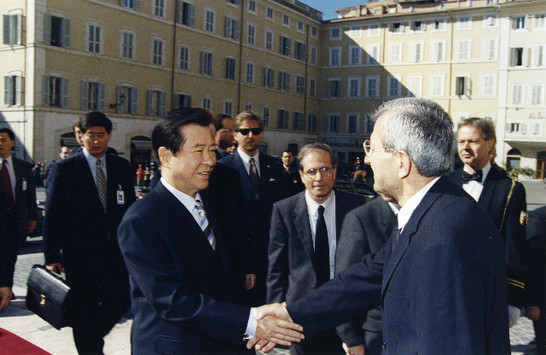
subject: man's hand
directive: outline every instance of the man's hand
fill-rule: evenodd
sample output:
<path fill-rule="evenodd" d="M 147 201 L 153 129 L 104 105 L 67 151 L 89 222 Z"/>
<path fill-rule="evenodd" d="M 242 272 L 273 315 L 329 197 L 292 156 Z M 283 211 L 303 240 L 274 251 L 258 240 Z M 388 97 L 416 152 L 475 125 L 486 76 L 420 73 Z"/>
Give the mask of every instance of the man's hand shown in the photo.
<path fill-rule="evenodd" d="M 46 269 L 52 272 L 59 274 L 62 272 L 63 272 L 63 267 L 62 269 L 61 263 L 51 263 L 53 264 L 48 264 L 46 265 Z"/>
<path fill-rule="evenodd" d="M 13 296 L 12 288 L 10 287 L 0 287 L 0 311 L 4 310 L 9 304 Z"/>
<path fill-rule="evenodd" d="M 29 234 L 33 232 L 37 224 L 38 223 L 34 220 L 31 220 L 27 222 L 26 230 L 27 234 Z"/>
<path fill-rule="evenodd" d="M 245 277 L 245 286 L 246 290 L 250 290 L 254 288 L 256 280 L 256 274 L 246 274 Z"/>
<path fill-rule="evenodd" d="M 521 314 L 521 313 L 520 309 L 514 306 L 508 304 L 509 327 L 510 328 L 516 324 Z"/>
<path fill-rule="evenodd" d="M 344 342 L 342 345 L 347 355 L 364 355 L 365 353 L 365 349 L 364 344 L 351 347 L 347 347 L 347 346 Z"/>
<path fill-rule="evenodd" d="M 539 321 L 540 319 L 540 308 L 535 306 L 529 306 L 525 308 L 525 316 L 530 319 L 534 321 Z"/>

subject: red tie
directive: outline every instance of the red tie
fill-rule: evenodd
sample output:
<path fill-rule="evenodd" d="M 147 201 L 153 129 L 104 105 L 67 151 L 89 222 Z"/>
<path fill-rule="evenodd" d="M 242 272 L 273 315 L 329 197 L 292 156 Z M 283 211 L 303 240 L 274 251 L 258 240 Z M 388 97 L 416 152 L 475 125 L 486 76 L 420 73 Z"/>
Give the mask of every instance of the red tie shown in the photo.
<path fill-rule="evenodd" d="M 9 172 L 7 166 L 7 161 L 8 160 L 4 159 L 2 165 L 2 176 L 4 185 L 4 189 L 6 192 L 6 201 L 8 205 L 8 212 L 13 213 L 15 209 L 15 205 L 13 196 L 13 192 Z"/>

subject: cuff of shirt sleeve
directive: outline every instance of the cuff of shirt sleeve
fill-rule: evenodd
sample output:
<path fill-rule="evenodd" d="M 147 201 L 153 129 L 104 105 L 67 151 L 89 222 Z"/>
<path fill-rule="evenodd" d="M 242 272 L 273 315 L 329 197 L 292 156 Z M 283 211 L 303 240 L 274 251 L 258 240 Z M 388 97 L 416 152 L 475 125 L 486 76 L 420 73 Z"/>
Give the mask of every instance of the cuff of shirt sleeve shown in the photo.
<path fill-rule="evenodd" d="M 248 340 L 254 338 L 256 334 L 257 322 L 256 318 L 257 314 L 257 309 L 253 307 L 252 307 L 250 311 L 246 329 L 243 340 Z"/>

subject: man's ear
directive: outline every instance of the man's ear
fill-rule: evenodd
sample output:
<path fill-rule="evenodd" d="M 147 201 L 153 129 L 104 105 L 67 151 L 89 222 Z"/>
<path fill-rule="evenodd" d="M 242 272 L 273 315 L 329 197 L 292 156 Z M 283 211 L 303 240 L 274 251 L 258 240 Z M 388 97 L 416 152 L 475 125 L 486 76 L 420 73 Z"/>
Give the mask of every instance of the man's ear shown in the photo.
<path fill-rule="evenodd" d="M 409 155 L 404 151 L 399 151 L 396 153 L 396 157 L 398 166 L 398 175 L 400 179 L 404 179 L 404 178 L 408 177 L 411 171 L 413 163 Z"/>
<path fill-rule="evenodd" d="M 171 159 L 173 155 L 171 151 L 165 147 L 164 146 L 160 146 L 158 150 L 158 157 L 162 166 L 168 167 L 169 165 L 170 159 Z"/>

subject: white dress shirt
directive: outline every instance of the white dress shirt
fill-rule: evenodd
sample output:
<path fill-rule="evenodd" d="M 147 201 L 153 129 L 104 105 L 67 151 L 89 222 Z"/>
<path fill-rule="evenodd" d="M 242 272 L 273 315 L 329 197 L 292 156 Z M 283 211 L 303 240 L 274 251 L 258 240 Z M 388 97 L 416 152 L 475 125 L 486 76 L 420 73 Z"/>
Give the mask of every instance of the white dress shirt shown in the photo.
<path fill-rule="evenodd" d="M 483 190 L 483 184 L 491 168 L 490 162 L 489 161 L 482 170 L 482 181 L 480 182 L 473 180 L 463 184 L 463 189 L 471 196 L 477 201 L 478 201 L 481 194 Z M 463 168 L 464 171 L 470 174 L 473 174 L 469 170 L 466 164 Z"/>
<path fill-rule="evenodd" d="M 257 150 L 256 154 L 252 157 L 245 153 L 242 149 L 238 147 L 237 150 L 238 153 L 241 158 L 246 171 L 247 171 L 247 174 L 250 174 L 250 159 L 252 158 L 254 159 L 258 174 L 259 177 L 260 175 L 261 177 L 259 160 L 260 154 L 259 150 Z"/>
<path fill-rule="evenodd" d="M 101 167 L 104 173 L 106 179 L 107 177 L 106 161 L 105 154 L 103 154 L 101 158 L 98 159 L 91 155 L 86 149 L 82 147 L 82 150 L 85 157 L 87 161 L 93 177 L 93 179 L 96 184 L 96 161 L 100 159 L 102 162 Z"/>
<path fill-rule="evenodd" d="M 400 210 L 397 216 L 398 226 L 398 230 L 399 228 L 402 234 L 403 229 L 408 222 L 415 209 L 416 209 L 426 194 L 430 189 L 441 177 L 437 177 L 430 182 L 422 188 L 408 200 Z"/>

